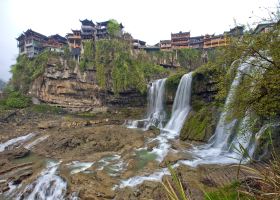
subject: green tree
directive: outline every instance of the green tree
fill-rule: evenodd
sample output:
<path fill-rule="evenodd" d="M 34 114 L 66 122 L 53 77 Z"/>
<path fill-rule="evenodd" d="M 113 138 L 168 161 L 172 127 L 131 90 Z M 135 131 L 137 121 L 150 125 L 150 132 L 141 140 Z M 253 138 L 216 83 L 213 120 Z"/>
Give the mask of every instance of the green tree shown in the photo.
<path fill-rule="evenodd" d="M 177 51 L 177 58 L 180 65 L 180 66 L 187 67 L 190 69 L 194 69 L 201 65 L 202 63 L 201 55 L 201 51 L 196 49 L 180 49 L 178 50 Z"/>
<path fill-rule="evenodd" d="M 120 32 L 121 30 L 120 25 L 116 20 L 112 19 L 108 21 L 108 26 L 107 24 L 109 36 L 113 38 L 118 37 L 120 36 Z"/>
<path fill-rule="evenodd" d="M 228 109 L 230 109 L 233 117 L 241 118 L 248 109 L 262 118 L 269 119 L 280 115 L 280 61 L 280 29 L 279 25 L 276 25 L 270 32 L 257 34 L 245 34 L 242 39 L 237 40 L 233 40 L 230 46 L 224 49 L 224 62 L 231 61 L 236 59 L 240 59 L 239 63 L 247 64 L 249 70 L 243 72 L 243 77 L 239 86 L 236 90 L 236 95 Z M 227 84 L 231 78 L 229 79 L 230 71 L 224 78 L 221 85 L 221 91 L 225 90 Z M 235 74 L 237 69 L 235 68 Z"/>

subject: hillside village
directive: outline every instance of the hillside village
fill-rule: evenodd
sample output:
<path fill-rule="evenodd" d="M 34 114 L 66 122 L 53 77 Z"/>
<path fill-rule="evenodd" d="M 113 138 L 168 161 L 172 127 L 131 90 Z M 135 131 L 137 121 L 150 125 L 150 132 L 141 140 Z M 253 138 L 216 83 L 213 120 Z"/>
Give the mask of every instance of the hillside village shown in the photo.
<path fill-rule="evenodd" d="M 73 30 L 64 37 L 58 34 L 48 36 L 29 29 L 16 38 L 18 42 L 19 55 L 26 55 L 30 58 L 34 57 L 44 50 L 47 49 L 54 52 L 63 53 L 65 48 L 69 48 L 71 54 L 75 60 L 79 61 L 81 53 L 83 55 L 83 41 L 96 41 L 109 38 L 108 25 L 111 21 L 97 22 L 95 23 L 91 20 L 86 19 L 84 20 L 80 20 L 81 24 L 81 29 Z M 219 35 L 212 34 L 212 35 L 207 34 L 203 36 L 191 36 L 190 32 L 185 32 L 171 33 L 171 40 L 160 40 L 160 42 L 154 45 L 147 45 L 146 42 L 138 39 L 134 39 L 131 35 L 123 31 L 124 26 L 120 22 L 118 37 L 129 40 L 134 49 L 142 49 L 146 51 L 174 51 L 172 50 L 187 48 L 205 50 L 212 49 L 218 47 L 229 45 L 229 37 L 241 37 L 244 33 L 244 27 L 240 26 L 237 26 Z M 276 23 L 266 23 L 257 25 L 252 34 L 256 34 L 262 32 L 266 32 L 273 27 Z"/>
<path fill-rule="evenodd" d="M 84 199 L 111 199 L 118 200 L 167 199 L 170 191 L 174 191 L 170 199 L 280 199 L 280 88 L 280 21 L 277 17 L 274 23 L 262 22 L 249 31 L 242 26 L 237 26 L 220 34 L 209 34 L 196 36 L 187 31 L 174 32 L 170 34 L 170 38 L 158 38 L 158 44 L 149 45 L 140 38 L 135 38 L 124 30 L 123 24 L 113 20 L 98 22 L 86 19 L 80 21 L 80 28 L 73 29 L 64 36 L 57 34 L 48 36 L 31 29 L 27 30 L 17 37 L 19 53 L 15 64 L 10 67 L 12 77 L 1 93 L 1 79 L 0 83 L 0 199 L 65 199 L 69 200 Z"/>

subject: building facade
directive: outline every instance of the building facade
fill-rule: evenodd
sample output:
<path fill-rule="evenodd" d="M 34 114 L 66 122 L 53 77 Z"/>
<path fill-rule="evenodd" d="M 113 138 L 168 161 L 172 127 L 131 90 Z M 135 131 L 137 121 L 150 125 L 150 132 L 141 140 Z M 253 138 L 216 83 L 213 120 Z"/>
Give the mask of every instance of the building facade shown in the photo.
<path fill-rule="evenodd" d="M 189 48 L 199 49 L 203 49 L 204 43 L 204 36 L 199 36 L 195 37 L 190 37 L 189 44 Z"/>
<path fill-rule="evenodd" d="M 160 44 L 160 50 L 166 51 L 170 51 L 172 48 L 171 44 L 171 40 L 161 40 L 159 46 Z"/>
<path fill-rule="evenodd" d="M 19 49 L 19 55 L 26 55 L 30 58 L 31 58 L 37 55 L 41 52 L 43 51 L 44 47 L 48 40 L 48 37 L 44 35 L 34 31 L 30 29 L 27 30 L 27 31 L 20 35 L 17 39 L 18 43 L 17 45 Z"/>
<path fill-rule="evenodd" d="M 189 48 L 190 32 L 181 32 L 177 33 L 171 33 L 171 43 L 172 49 Z"/>
<path fill-rule="evenodd" d="M 222 35 L 205 35 L 204 38 L 203 49 L 215 48 L 225 46 L 229 44 L 229 40 L 225 35 L 221 34 Z"/>
<path fill-rule="evenodd" d="M 84 40 L 94 40 L 96 36 L 96 31 L 95 24 L 91 21 L 93 20 L 84 19 L 86 20 L 80 20 L 81 24 L 82 22 L 81 29 L 81 39 Z"/>
<path fill-rule="evenodd" d="M 258 24 L 256 28 L 254 29 L 253 34 L 266 33 L 272 30 L 273 28 L 276 24 L 277 23 L 265 23 L 261 24 Z"/>
<path fill-rule="evenodd" d="M 74 59 L 78 61 L 80 60 L 81 50 L 81 44 L 82 40 L 81 35 L 81 31 L 79 30 L 72 30 L 72 33 L 68 33 L 66 36 L 71 53 Z"/>
<path fill-rule="evenodd" d="M 54 35 L 52 35 L 48 37 L 48 41 L 44 44 L 44 48 L 48 49 L 50 51 L 61 53 L 65 52 L 64 51 L 64 47 L 65 49 L 67 45 L 67 40 L 66 38 L 61 36 L 58 34 Z"/>

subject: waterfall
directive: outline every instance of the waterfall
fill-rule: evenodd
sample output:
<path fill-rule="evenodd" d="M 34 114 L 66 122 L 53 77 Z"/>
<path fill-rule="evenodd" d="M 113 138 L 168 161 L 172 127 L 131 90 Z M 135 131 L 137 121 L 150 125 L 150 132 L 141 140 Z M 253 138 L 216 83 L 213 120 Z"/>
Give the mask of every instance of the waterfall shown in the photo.
<path fill-rule="evenodd" d="M 243 73 L 249 69 L 249 63 L 242 63 L 239 67 L 236 75 L 232 83 L 225 103 L 224 110 L 221 114 L 219 121 L 216 127 L 214 135 L 211 137 L 208 144 L 196 147 L 191 150 L 191 152 L 195 158 L 194 160 L 182 161 L 181 163 L 192 166 L 196 166 L 200 164 L 222 164 L 235 163 L 239 162 L 242 158 L 242 151 L 241 146 L 246 149 L 250 149 L 251 140 L 252 136 L 252 132 L 246 127 L 249 127 L 250 115 L 247 111 L 244 118 L 241 121 L 236 132 L 236 127 L 238 124 L 236 118 L 229 122 L 228 123 L 227 118 L 230 114 L 227 108 L 232 102 L 235 96 L 235 92 L 241 81 Z"/>
<path fill-rule="evenodd" d="M 163 79 L 159 79 L 151 83 L 151 85 L 148 90 L 148 101 L 147 114 L 145 119 L 139 120 L 129 121 L 127 127 L 130 128 L 143 128 L 143 130 L 148 130 L 150 126 L 155 126 L 161 129 L 166 118 L 166 113 L 164 109 L 165 91 L 165 86 L 166 78 Z"/>
<path fill-rule="evenodd" d="M 169 144 L 168 140 L 173 139 L 175 139 L 180 133 L 180 131 L 189 112 L 191 108 L 190 104 L 191 90 L 192 76 L 192 72 L 189 73 L 184 75 L 181 79 L 177 89 L 172 109 L 172 114 L 170 119 L 166 125 L 161 131 L 160 135 L 153 140 L 155 140 L 159 141 L 159 146 L 155 147 L 152 152 L 158 155 L 157 161 L 161 162 L 167 154 L 170 148 L 170 144 Z"/>
<path fill-rule="evenodd" d="M 166 114 L 164 108 L 164 103 L 165 87 L 166 77 L 165 79 L 161 79 L 154 81 L 149 89 L 148 96 L 148 110 L 147 117 L 149 122 L 160 128 L 164 127 L 163 126 L 163 124 L 162 124 L 166 117 Z"/>
<path fill-rule="evenodd" d="M 164 129 L 176 135 L 173 136 L 177 136 L 179 134 L 182 127 L 184 123 L 185 119 L 189 112 L 191 108 L 190 103 L 191 91 L 192 75 L 192 71 L 191 73 L 185 74 L 181 79 L 177 90 L 172 109 L 172 114 L 170 119 Z"/>

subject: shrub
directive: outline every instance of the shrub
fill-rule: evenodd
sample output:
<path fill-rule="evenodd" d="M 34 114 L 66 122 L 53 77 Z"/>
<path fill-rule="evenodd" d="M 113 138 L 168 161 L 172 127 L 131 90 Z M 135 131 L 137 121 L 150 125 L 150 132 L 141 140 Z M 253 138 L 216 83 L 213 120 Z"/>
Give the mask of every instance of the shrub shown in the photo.
<path fill-rule="evenodd" d="M 30 98 L 23 95 L 18 92 L 13 92 L 8 95 L 7 99 L 5 99 L 5 105 L 10 108 L 24 108 L 29 106 L 31 102 Z"/>

